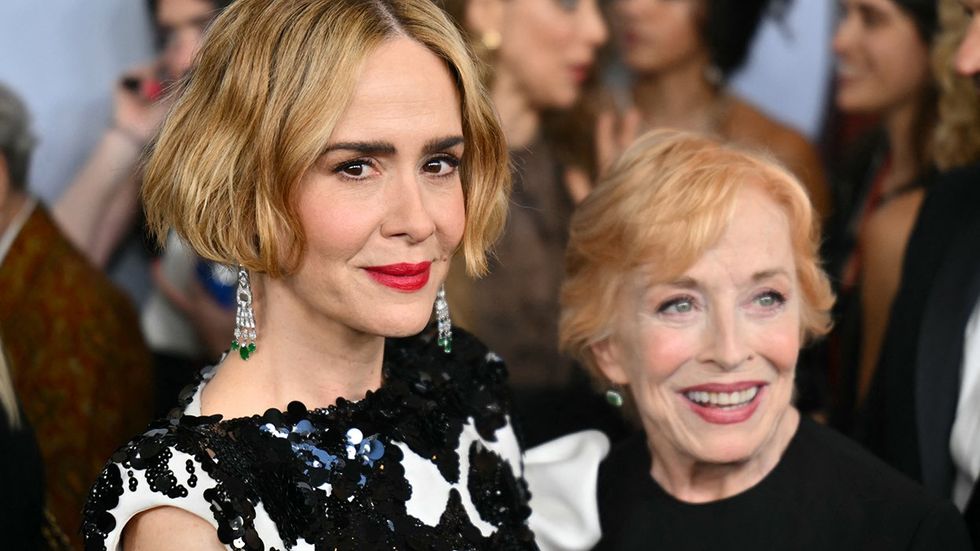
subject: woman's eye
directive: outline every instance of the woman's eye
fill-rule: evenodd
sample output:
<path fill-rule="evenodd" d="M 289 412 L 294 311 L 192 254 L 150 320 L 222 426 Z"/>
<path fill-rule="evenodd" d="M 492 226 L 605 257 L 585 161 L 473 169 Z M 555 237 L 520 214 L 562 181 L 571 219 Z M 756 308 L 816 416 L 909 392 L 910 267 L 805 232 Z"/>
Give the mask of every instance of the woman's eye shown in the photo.
<path fill-rule="evenodd" d="M 349 179 L 363 179 L 370 175 L 370 174 L 373 169 L 370 162 L 363 160 L 356 160 L 358 161 L 347 162 L 335 167 L 334 172 Z"/>
<path fill-rule="evenodd" d="M 785 303 L 786 299 L 782 294 L 775 291 L 767 291 L 756 297 L 755 302 L 760 306 L 766 309 L 771 309 L 776 308 Z"/>
<path fill-rule="evenodd" d="M 565 11 L 572 12 L 576 10 L 579 4 L 580 0 L 557 0 L 558 5 Z"/>
<path fill-rule="evenodd" d="M 679 298 L 670 300 L 662 304 L 657 310 L 658 313 L 669 314 L 686 314 L 695 310 L 695 304 L 692 298 L 686 297 Z"/>
<path fill-rule="evenodd" d="M 459 165 L 458 159 L 450 156 L 445 156 L 432 159 L 426 162 L 423 166 L 423 172 L 430 175 L 437 176 L 447 176 L 453 174 L 457 169 Z"/>

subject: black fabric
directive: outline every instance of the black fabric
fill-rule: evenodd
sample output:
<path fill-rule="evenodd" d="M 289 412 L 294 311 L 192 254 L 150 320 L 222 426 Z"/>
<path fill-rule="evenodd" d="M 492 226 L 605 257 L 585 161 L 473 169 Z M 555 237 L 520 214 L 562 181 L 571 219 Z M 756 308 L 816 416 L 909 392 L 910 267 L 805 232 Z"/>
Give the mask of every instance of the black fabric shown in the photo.
<path fill-rule="evenodd" d="M 935 495 L 949 496 L 951 480 L 951 462 L 949 444 L 953 420 L 950 408 L 955 408 L 959 390 L 959 363 L 966 320 L 963 314 L 975 305 L 977 289 L 969 284 L 976 279 L 980 215 L 980 163 L 941 175 L 927 193 L 907 246 L 900 286 L 894 302 L 877 369 L 855 435 L 874 453 L 905 474 L 924 483 Z M 952 309 L 943 313 L 933 307 L 950 305 Z M 923 463 L 924 445 L 929 448 Z"/>
<path fill-rule="evenodd" d="M 21 426 L 12 430 L 5 414 L 0 408 L 0 530 L 4 549 L 30 550 L 41 549 L 44 501 L 43 496 L 43 465 L 33 431 L 21 413 Z"/>
<path fill-rule="evenodd" d="M 734 497 L 703 504 L 682 503 L 665 492 L 650 476 L 650 456 L 642 434 L 635 435 L 613 449 L 599 470 L 598 499 L 603 538 L 596 550 L 669 549 L 673 551 L 720 549 L 783 550 L 969 550 L 969 538 L 962 520 L 952 504 L 926 496 L 924 491 L 841 435 L 804 417 L 798 430 L 777 466 L 757 485 Z"/>

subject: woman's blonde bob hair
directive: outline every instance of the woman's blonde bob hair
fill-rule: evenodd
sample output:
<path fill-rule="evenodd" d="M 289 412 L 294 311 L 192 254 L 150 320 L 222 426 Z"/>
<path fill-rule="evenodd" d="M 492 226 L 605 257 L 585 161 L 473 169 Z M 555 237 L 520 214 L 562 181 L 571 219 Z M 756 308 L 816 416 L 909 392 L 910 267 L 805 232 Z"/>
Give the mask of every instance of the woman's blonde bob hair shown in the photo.
<path fill-rule="evenodd" d="M 296 211 L 294 190 L 308 169 L 317 161 L 350 100 L 364 59 L 382 42 L 401 35 L 417 41 L 445 61 L 456 82 L 460 98 L 465 147 L 460 170 L 465 199 L 466 223 L 461 245 L 470 274 L 482 274 L 486 269 L 486 252 L 503 227 L 510 184 L 506 145 L 490 101 L 481 84 L 470 54 L 452 22 L 429 0 L 237 0 L 212 23 L 192 70 L 174 90 L 175 102 L 147 159 L 142 192 L 148 227 L 161 245 L 171 227 L 202 257 L 225 264 L 238 265 L 277 277 L 295 270 L 305 250 L 305 236 Z"/>
<path fill-rule="evenodd" d="M 566 259 L 566 278 L 561 290 L 560 348 L 585 364 L 602 381 L 591 346 L 611 336 L 632 278 L 641 273 L 651 276 L 656 283 L 678 278 L 720 239 L 733 216 L 738 190 L 755 185 L 778 204 L 787 216 L 801 295 L 801 330 L 806 340 L 826 333 L 830 327 L 830 310 L 835 300 L 826 275 L 818 263 L 819 224 L 803 185 L 787 170 L 768 157 L 731 147 L 709 137 L 670 130 L 657 130 L 644 135 L 625 151 L 573 215 Z"/>

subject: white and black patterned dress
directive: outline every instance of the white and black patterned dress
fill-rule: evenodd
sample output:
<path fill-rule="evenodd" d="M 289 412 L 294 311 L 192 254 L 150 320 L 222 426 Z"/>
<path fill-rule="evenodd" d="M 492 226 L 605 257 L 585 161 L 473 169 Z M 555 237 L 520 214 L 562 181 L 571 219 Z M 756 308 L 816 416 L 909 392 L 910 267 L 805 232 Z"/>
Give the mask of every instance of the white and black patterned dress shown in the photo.
<path fill-rule="evenodd" d="M 456 329 L 452 354 L 444 354 L 429 333 L 406 339 L 390 339 L 386 344 L 382 387 L 356 403 L 341 399 L 331 408 L 310 410 L 294 401 L 284 411 L 270 410 L 260 416 L 224 420 L 219 416 L 200 416 L 200 394 L 215 369 L 205 370 L 197 384 L 182 392 L 180 408 L 117 451 L 95 483 L 84 511 L 83 530 L 87 549 L 119 550 L 123 527 L 134 516 L 153 507 L 172 506 L 191 512 L 215 526 L 219 540 L 230 549 L 263 550 L 297 550 L 410 549 L 415 550 L 538 549 L 526 522 L 530 511 L 519 446 L 508 419 L 509 403 L 504 388 L 506 371 L 501 361 L 472 337 Z"/>

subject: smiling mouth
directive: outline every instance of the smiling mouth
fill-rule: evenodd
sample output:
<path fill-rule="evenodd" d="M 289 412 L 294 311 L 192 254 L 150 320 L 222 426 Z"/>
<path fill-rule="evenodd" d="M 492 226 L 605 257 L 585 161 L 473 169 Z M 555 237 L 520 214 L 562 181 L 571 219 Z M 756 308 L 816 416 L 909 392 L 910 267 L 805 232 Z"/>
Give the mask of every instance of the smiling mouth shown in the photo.
<path fill-rule="evenodd" d="M 422 289 L 427 283 L 429 279 L 431 262 L 427 261 L 416 264 L 406 263 L 367 267 L 363 269 L 377 282 L 388 287 L 401 291 L 410 292 Z"/>
<path fill-rule="evenodd" d="M 683 389 L 679 394 L 690 409 L 708 423 L 724 425 L 740 423 L 751 418 L 759 406 L 765 394 L 768 383 L 755 381 L 732 384 L 709 384 Z"/>
<path fill-rule="evenodd" d="M 719 392 L 691 391 L 684 393 L 685 397 L 689 400 L 702 407 L 719 408 L 723 410 L 733 410 L 747 405 L 753 401 L 757 395 L 761 387 L 754 386 L 744 390 L 729 392 Z"/>

